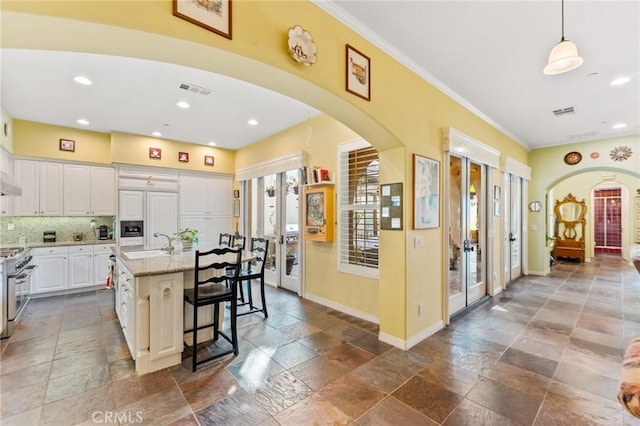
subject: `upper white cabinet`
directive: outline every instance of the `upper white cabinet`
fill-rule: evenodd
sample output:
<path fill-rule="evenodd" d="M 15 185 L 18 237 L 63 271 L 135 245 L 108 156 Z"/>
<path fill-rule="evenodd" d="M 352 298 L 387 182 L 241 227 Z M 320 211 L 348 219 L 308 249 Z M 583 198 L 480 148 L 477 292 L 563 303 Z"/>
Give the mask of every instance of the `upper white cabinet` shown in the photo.
<path fill-rule="evenodd" d="M 110 216 L 115 215 L 115 172 L 113 168 L 91 166 L 72 164 L 64 164 L 64 215 L 86 216 L 88 215 L 97 216 Z"/>
<path fill-rule="evenodd" d="M 144 220 L 144 207 L 145 193 L 141 191 L 119 190 L 119 210 L 118 219 L 121 221 L 140 221 Z"/>
<path fill-rule="evenodd" d="M 41 162 L 40 161 L 16 159 L 14 162 L 14 178 L 22 189 L 22 196 L 14 197 L 13 204 L 13 214 L 17 216 L 31 216 L 35 215 L 58 216 L 63 215 L 63 165 L 59 163 Z"/>
<path fill-rule="evenodd" d="M 4 148 L 0 147 L 0 172 L 13 176 L 13 167 L 12 160 L 10 155 Z M 13 196 L 2 196 L 0 199 L 0 216 L 7 216 L 12 215 L 12 202 Z"/>

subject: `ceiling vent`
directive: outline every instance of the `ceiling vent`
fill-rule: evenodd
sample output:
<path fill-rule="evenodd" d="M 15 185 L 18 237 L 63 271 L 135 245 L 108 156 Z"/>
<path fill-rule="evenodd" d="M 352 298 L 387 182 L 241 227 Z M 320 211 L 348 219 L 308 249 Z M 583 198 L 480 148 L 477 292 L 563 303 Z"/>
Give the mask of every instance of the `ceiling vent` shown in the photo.
<path fill-rule="evenodd" d="M 570 140 L 580 140 L 593 139 L 600 136 L 601 132 L 598 130 L 594 130 L 585 132 L 581 133 L 567 135 Z"/>
<path fill-rule="evenodd" d="M 575 112 L 575 107 L 571 106 L 572 107 L 560 108 L 562 109 L 553 110 L 553 114 L 556 116 L 559 116 L 569 114 L 574 114 Z"/>
<path fill-rule="evenodd" d="M 211 90 L 196 85 L 185 83 L 181 83 L 179 87 L 181 89 L 186 90 L 190 92 L 199 94 L 204 95 L 209 95 L 211 92 Z"/>

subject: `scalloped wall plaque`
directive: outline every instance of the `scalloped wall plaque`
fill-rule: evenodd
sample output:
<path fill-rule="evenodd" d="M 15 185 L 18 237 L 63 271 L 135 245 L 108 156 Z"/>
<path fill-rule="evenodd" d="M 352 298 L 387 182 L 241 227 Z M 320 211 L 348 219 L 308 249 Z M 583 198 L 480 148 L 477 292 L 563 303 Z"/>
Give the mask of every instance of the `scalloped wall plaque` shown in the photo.
<path fill-rule="evenodd" d="M 316 62 L 316 58 L 317 48 L 313 41 L 311 34 L 300 26 L 297 25 L 289 29 L 288 34 L 288 50 L 291 56 L 295 61 L 308 67 Z"/>
<path fill-rule="evenodd" d="M 611 150 L 610 154 L 610 158 L 615 161 L 620 162 L 624 161 L 630 158 L 632 154 L 632 151 L 630 147 L 626 146 L 618 146 Z"/>

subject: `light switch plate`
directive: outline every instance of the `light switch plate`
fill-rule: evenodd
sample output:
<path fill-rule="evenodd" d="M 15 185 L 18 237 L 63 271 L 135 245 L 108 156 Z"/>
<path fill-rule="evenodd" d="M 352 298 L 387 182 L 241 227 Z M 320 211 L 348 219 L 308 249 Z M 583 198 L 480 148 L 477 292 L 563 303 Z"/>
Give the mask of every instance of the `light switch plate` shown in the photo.
<path fill-rule="evenodd" d="M 419 249 L 423 247 L 423 237 L 419 236 L 418 236 L 414 238 L 414 248 Z"/>

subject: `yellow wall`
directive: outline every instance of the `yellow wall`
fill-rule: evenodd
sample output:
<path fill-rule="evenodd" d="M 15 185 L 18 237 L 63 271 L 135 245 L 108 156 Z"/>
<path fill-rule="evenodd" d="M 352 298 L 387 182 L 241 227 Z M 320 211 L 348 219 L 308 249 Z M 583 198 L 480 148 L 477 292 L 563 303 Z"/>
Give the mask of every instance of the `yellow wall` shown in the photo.
<path fill-rule="evenodd" d="M 38 157 L 59 160 L 111 164 L 110 138 L 108 134 L 27 121 L 21 120 L 14 120 L 14 129 L 15 133 L 13 155 L 20 156 Z M 75 140 L 75 151 L 63 151 L 59 149 L 59 139 Z"/>
<path fill-rule="evenodd" d="M 233 3 L 233 40 L 228 40 L 173 16 L 169 0 L 141 2 L 2 2 L 2 47 L 68 50 L 129 56 L 171 62 L 233 76 L 296 98 L 328 114 L 373 144 L 381 152 L 381 171 L 383 183 L 403 182 L 406 200 L 410 200 L 411 172 L 411 154 L 418 153 L 442 161 L 441 128 L 453 127 L 523 163 L 528 162 L 525 149 L 307 1 L 237 1 Z M 442 229 L 411 231 L 411 210 L 407 207 L 404 218 L 405 229 L 401 231 L 384 231 L 382 235 L 380 292 L 363 291 L 358 278 L 343 276 L 340 288 L 325 293 L 332 300 L 341 300 L 357 309 L 369 310 L 379 297 L 380 328 L 383 333 L 405 340 L 442 320 L 443 233 Z M 351 44 L 371 58 L 371 103 L 344 91 L 345 43 Z M 304 67 L 291 60 L 286 49 L 286 31 L 297 23 L 312 33 L 319 50 L 318 62 L 311 67 Z M 280 156 L 281 141 L 270 147 L 257 148 L 244 158 L 239 152 L 236 164 L 240 167 Z M 323 248 L 314 260 L 326 261 L 323 271 L 336 268 L 332 249 Z M 312 159 L 312 164 L 334 162 L 335 153 L 327 148 Z M 309 281 L 318 283 L 318 292 L 322 292 L 326 277 L 309 272 Z M 419 235 L 424 238 L 424 249 L 413 249 L 413 238 Z M 425 314 L 418 318 L 416 304 L 424 304 Z M 338 141 L 319 141 L 330 147 Z M 50 16 L 66 17 L 73 20 L 57 19 Z"/>
<path fill-rule="evenodd" d="M 562 182 L 568 180 L 575 189 L 574 195 L 589 201 L 590 189 L 599 182 L 604 182 L 603 174 L 616 173 L 620 179 L 626 175 L 622 182 L 632 191 L 636 188 L 640 188 L 640 136 L 636 135 L 537 149 L 532 150 L 529 155 L 529 165 L 532 169 L 532 177 L 529 187 L 529 201 L 540 201 L 544 204 L 547 191 L 553 190 L 559 184 L 561 191 L 566 191 L 568 187 L 562 186 Z M 547 215 L 543 212 L 538 213 L 528 212 L 528 219 L 530 227 L 529 236 L 529 266 L 530 270 L 542 273 L 549 270 L 548 259 L 548 253 L 544 248 L 546 244 L 547 225 L 553 217 L 553 204 L 555 199 L 562 199 L 566 194 L 556 191 L 554 198 L 547 207 Z M 633 152 L 632 157 L 625 161 L 613 161 L 610 157 L 611 150 L 619 146 L 629 146 Z M 576 151 L 582 153 L 582 161 L 576 165 L 571 166 L 564 163 L 564 156 L 571 151 Z M 591 153 L 598 153 L 598 158 L 592 158 Z M 592 246 L 591 242 L 587 243 Z"/>
<path fill-rule="evenodd" d="M 207 146 L 186 143 L 118 132 L 113 132 L 111 138 L 111 156 L 114 163 L 123 163 L 143 166 L 162 167 L 193 171 L 234 174 L 234 166 L 235 152 L 230 150 Z M 161 158 L 159 159 L 149 157 L 149 148 L 161 148 Z M 178 162 L 179 152 L 187 152 L 189 156 L 189 163 Z M 204 165 L 204 156 L 214 156 L 214 167 Z"/>

